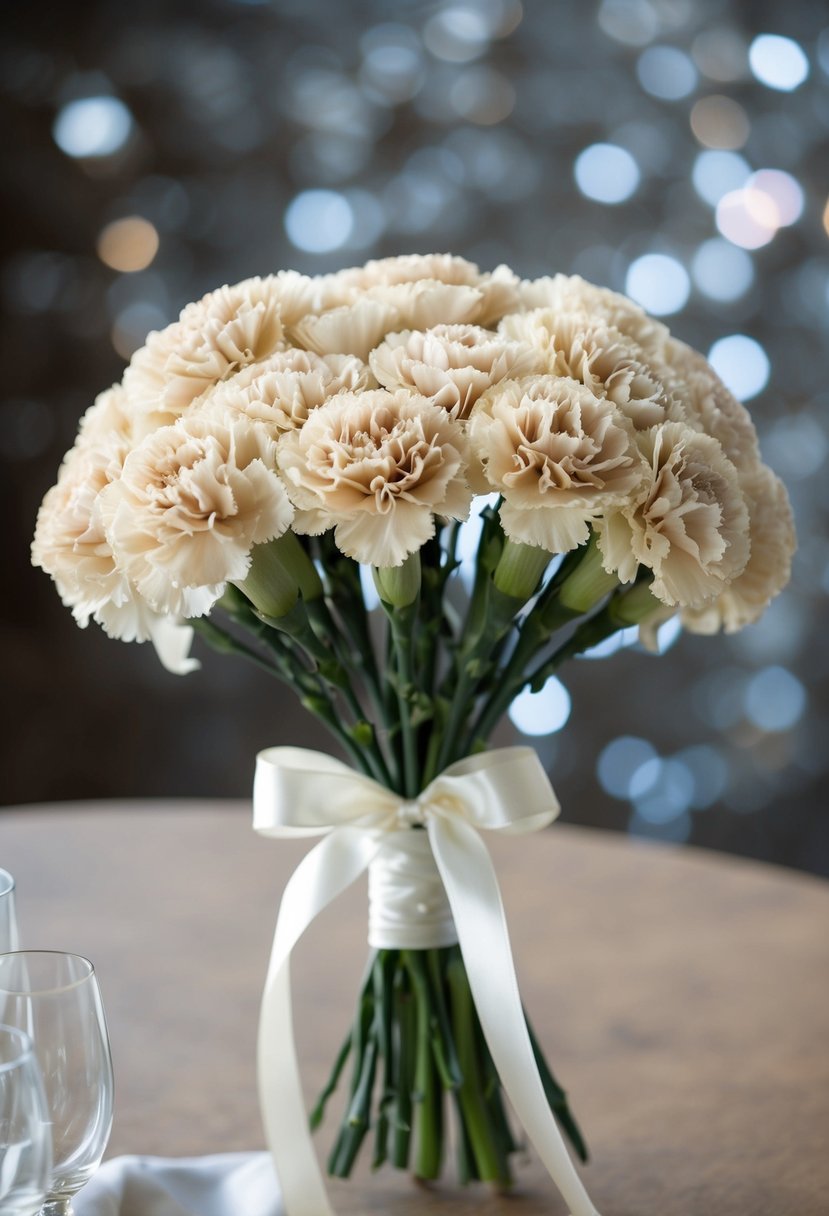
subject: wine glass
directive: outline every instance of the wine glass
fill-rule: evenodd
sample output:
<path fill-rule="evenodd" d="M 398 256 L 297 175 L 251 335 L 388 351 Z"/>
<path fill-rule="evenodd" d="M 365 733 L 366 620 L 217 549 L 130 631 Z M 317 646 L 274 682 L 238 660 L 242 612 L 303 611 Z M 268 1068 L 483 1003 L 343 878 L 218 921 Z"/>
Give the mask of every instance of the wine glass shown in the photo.
<path fill-rule="evenodd" d="M 40 1216 L 72 1216 L 71 1200 L 99 1166 L 112 1125 L 113 1088 L 112 1067 L 103 1008 L 94 969 L 89 961 L 77 955 L 51 951 L 19 951 L 0 955 L 0 1021 L 19 1027 L 30 1034 L 43 1081 L 52 1136 L 52 1170 Z"/>
<path fill-rule="evenodd" d="M 15 883 L 11 874 L 4 869 L 0 869 L 0 952 L 14 951 L 18 949 L 19 942 L 15 908 Z"/>
<path fill-rule="evenodd" d="M 31 1039 L 18 1028 L 0 1025 L 0 1211 L 7 1216 L 33 1216 L 40 1211 L 50 1179 L 52 1162 L 51 1141 L 44 1090 Z"/>

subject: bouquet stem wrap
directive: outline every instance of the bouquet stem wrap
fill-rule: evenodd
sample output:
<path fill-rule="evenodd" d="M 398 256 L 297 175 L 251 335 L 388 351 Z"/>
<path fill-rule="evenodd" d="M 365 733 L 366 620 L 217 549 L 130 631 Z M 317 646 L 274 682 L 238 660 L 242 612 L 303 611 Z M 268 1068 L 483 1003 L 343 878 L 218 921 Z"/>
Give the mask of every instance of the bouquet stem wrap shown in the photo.
<path fill-rule="evenodd" d="M 289 966 L 292 949 L 319 913 L 378 859 L 391 842 L 405 834 L 426 835 L 445 891 L 454 932 L 438 900 L 409 897 L 407 911 L 381 895 L 372 914 L 371 945 L 432 947 L 457 938 L 487 1044 L 515 1113 L 574 1216 L 599 1216 L 571 1161 L 546 1099 L 522 1010 L 504 910 L 493 865 L 480 832 L 528 833 L 545 827 L 558 815 L 558 802 L 535 752 L 528 748 L 500 748 L 451 765 L 411 802 L 326 754 L 281 746 L 259 754 L 254 785 L 254 827 L 260 834 L 276 837 L 324 836 L 323 840 L 303 859 L 286 886 L 281 903 L 261 1011 L 258 1066 L 260 1094 L 266 1133 L 283 1193 L 286 1216 L 334 1216 L 310 1139 L 293 1036 Z M 380 873 L 380 886 L 391 881 L 392 870 Z"/>

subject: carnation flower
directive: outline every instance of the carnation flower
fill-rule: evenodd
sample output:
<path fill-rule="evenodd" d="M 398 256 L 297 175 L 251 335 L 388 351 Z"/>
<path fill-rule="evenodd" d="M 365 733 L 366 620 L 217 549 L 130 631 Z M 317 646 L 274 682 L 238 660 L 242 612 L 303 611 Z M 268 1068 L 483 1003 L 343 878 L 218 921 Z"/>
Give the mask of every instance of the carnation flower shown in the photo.
<path fill-rule="evenodd" d="M 688 424 L 716 438 L 721 444 L 726 454 L 741 472 L 755 468 L 759 461 L 759 449 L 756 431 L 749 412 L 724 385 L 704 356 L 672 337 L 667 344 L 665 354 L 669 384 Z"/>
<path fill-rule="evenodd" d="M 82 628 L 87 626 L 91 618 L 98 622 L 109 636 L 126 641 L 152 641 L 164 667 L 175 674 L 184 674 L 199 667 L 199 662 L 188 657 L 193 631 L 176 620 L 153 612 L 117 565 L 104 531 L 100 511 L 100 493 L 120 477 L 127 448 L 116 432 L 103 428 L 104 418 L 109 418 L 119 395 L 109 397 L 103 393 L 85 417 L 90 421 L 80 441 L 65 455 L 56 484 L 47 493 L 39 510 L 32 550 L 32 562 L 51 575 L 62 600 Z M 106 437 L 95 444 L 92 437 L 96 424 L 101 423 Z"/>
<path fill-rule="evenodd" d="M 548 308 L 557 314 L 578 313 L 591 317 L 594 324 L 613 328 L 636 343 L 648 357 L 660 358 L 670 332 L 664 324 L 651 317 L 628 297 L 588 282 L 577 275 L 558 275 L 519 283 L 519 294 L 524 309 Z"/>
<path fill-rule="evenodd" d="M 152 607 L 159 612 L 186 617 L 203 616 L 223 592 L 226 582 L 244 580 L 253 546 L 281 535 L 290 525 L 293 511 L 275 468 L 276 445 L 265 429 L 242 417 L 228 423 L 195 415 L 152 433 L 127 456 L 120 479 L 100 494 L 101 517 L 117 564 Z"/>
<path fill-rule="evenodd" d="M 545 376 L 501 382 L 482 396 L 474 408 L 469 429 L 471 444 L 482 462 L 489 487 L 504 495 L 500 516 L 505 533 L 514 540 L 555 552 L 569 551 L 588 539 L 590 522 L 609 505 L 622 506 L 643 480 L 643 461 L 628 429 L 612 404 L 572 378 Z"/>
<path fill-rule="evenodd" d="M 354 355 L 365 362 L 369 353 L 396 324 L 398 315 L 397 311 L 392 303 L 362 295 L 352 303 L 339 306 L 317 315 L 308 315 L 293 327 L 291 333 L 293 340 L 302 347 L 319 355 L 338 353 Z"/>
<path fill-rule="evenodd" d="M 637 435 L 637 441 L 650 469 L 644 489 L 632 505 L 605 515 L 597 524 L 605 568 L 627 583 L 635 577 L 638 563 L 653 571 L 652 594 L 667 605 L 695 606 L 718 596 L 744 569 L 749 558 L 748 513 L 736 470 L 716 440 L 681 423 L 670 422 Z"/>
<path fill-rule="evenodd" d="M 99 394 L 79 421 L 78 442 L 92 445 L 111 440 L 119 440 L 124 443 L 129 443 L 133 437 L 134 430 L 127 397 L 122 385 L 117 384 Z"/>
<path fill-rule="evenodd" d="M 757 620 L 770 602 L 789 581 L 792 557 L 796 549 L 796 538 L 791 508 L 785 486 L 767 466 L 759 464 L 741 480 L 748 507 L 751 551 L 747 566 L 713 602 L 696 609 L 686 609 L 682 615 L 683 624 L 693 633 L 712 634 L 722 629 L 727 633 L 732 633 Z"/>
<path fill-rule="evenodd" d="M 509 376 L 513 378 L 543 369 L 544 359 L 540 352 L 523 343 L 512 342 L 480 327 L 456 325 L 438 325 L 424 332 L 412 331 L 391 334 L 369 357 L 370 366 L 379 383 L 388 388 L 411 387 L 456 418 L 464 419 L 468 417 L 475 402 L 486 389 Z"/>
<path fill-rule="evenodd" d="M 234 286 L 224 286 L 185 308 L 177 321 L 162 331 L 150 333 L 145 346 L 134 354 L 124 377 L 124 385 L 131 404 L 136 410 L 174 417 L 182 413 L 192 400 L 246 365 L 264 360 L 281 346 L 283 333 L 279 307 L 278 278 L 250 279 Z"/>
<path fill-rule="evenodd" d="M 239 414 L 264 425 L 275 439 L 286 432 L 302 425 L 310 412 L 341 391 L 359 392 L 375 383 L 368 366 L 355 357 L 338 355 L 319 356 L 303 350 L 293 349 L 276 354 L 263 363 L 251 365 L 194 402 L 187 413 L 206 415 Z"/>
<path fill-rule="evenodd" d="M 398 566 L 434 534 L 434 514 L 461 520 L 467 516 L 472 493 L 465 480 L 466 440 L 460 425 L 440 409 L 416 393 L 375 390 L 358 394 L 342 393 L 311 413 L 303 428 L 284 434 L 279 444 L 279 461 L 291 498 L 298 509 L 294 524 L 295 532 L 317 534 L 335 526 L 335 541 L 342 552 L 359 562 L 380 567 Z"/>
<path fill-rule="evenodd" d="M 464 258 L 448 254 L 433 254 L 425 255 L 413 254 L 369 260 L 364 266 L 344 269 L 331 276 L 349 292 L 362 292 L 375 287 L 429 281 L 452 285 L 476 286 L 481 277 L 478 267 Z"/>
<path fill-rule="evenodd" d="M 32 550 L 32 561 L 52 577 L 64 604 L 71 608 L 78 623 L 85 627 L 93 614 L 106 602 L 121 595 L 120 585 L 126 581 L 117 568 L 100 520 L 97 498 L 103 489 L 119 478 L 128 449 L 125 441 L 112 437 L 97 443 L 87 440 L 76 445 L 65 456 L 59 471 L 57 482 L 46 494 L 39 510 Z"/>
<path fill-rule="evenodd" d="M 482 274 L 476 265 L 463 258 L 446 254 L 401 256 L 369 261 L 365 266 L 344 270 L 329 278 L 351 293 L 377 293 L 376 298 L 385 298 L 398 303 L 401 315 L 397 329 L 423 328 L 440 323 L 447 324 L 471 321 L 488 326 L 519 306 L 518 278 L 507 266 L 500 266 L 492 273 Z M 430 304 L 444 315 L 435 315 L 427 319 L 419 319 L 408 304 L 404 293 L 383 296 L 380 289 L 414 284 L 432 296 Z M 474 289 L 475 295 L 468 293 L 438 293 L 433 290 L 438 285 Z M 425 315 L 425 301 L 420 300 L 421 317 Z M 463 307 L 462 300 L 468 304 L 468 310 Z"/>
<path fill-rule="evenodd" d="M 668 419 L 672 403 L 664 385 L 636 343 L 611 326 L 597 325 L 595 318 L 583 313 L 560 313 L 548 307 L 506 316 L 499 325 L 499 333 L 510 340 L 532 345 L 544 353 L 550 373 L 575 378 L 599 395 L 606 395 L 627 416 L 637 429 L 645 429 Z"/>

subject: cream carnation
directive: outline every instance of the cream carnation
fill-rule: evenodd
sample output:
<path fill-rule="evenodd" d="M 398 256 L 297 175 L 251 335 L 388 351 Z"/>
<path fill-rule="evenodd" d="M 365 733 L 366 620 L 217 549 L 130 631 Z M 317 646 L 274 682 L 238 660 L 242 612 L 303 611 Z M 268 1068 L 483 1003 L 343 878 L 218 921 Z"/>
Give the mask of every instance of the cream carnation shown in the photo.
<path fill-rule="evenodd" d="M 398 313 L 392 303 L 362 295 L 350 303 L 333 308 L 318 315 L 307 315 L 291 329 L 292 339 L 300 346 L 321 356 L 337 353 L 354 355 L 365 362 L 369 353 L 396 324 Z"/>
<path fill-rule="evenodd" d="M 724 385 L 704 356 L 672 337 L 667 345 L 665 354 L 668 382 L 688 424 L 712 436 L 718 440 L 729 458 L 741 472 L 755 468 L 759 461 L 759 447 L 756 431 L 749 412 Z"/>
<path fill-rule="evenodd" d="M 500 383 L 482 396 L 473 410 L 469 431 L 473 449 L 482 462 L 488 484 L 505 498 L 499 514 L 505 532 L 511 539 L 554 552 L 565 552 L 587 541 L 590 523 L 608 506 L 621 507 L 643 481 L 643 461 L 625 423 L 610 402 L 571 378 L 544 376 Z"/>
<path fill-rule="evenodd" d="M 749 558 L 748 513 L 735 468 L 716 440 L 679 423 L 670 422 L 638 435 L 637 442 L 650 470 L 644 489 L 635 502 L 618 512 L 608 512 L 597 525 L 606 570 L 617 573 L 622 582 L 632 581 L 639 563 L 653 571 L 652 593 L 666 605 L 696 606 L 716 597 L 743 571 Z"/>
<path fill-rule="evenodd" d="M 80 420 L 77 442 L 85 444 L 98 444 L 112 440 L 128 443 L 132 440 L 134 431 L 132 418 L 127 397 L 122 385 L 117 384 L 99 394 Z"/>
<path fill-rule="evenodd" d="M 544 359 L 539 351 L 523 343 L 511 342 L 483 328 L 472 326 L 439 325 L 425 332 L 411 331 L 391 334 L 369 357 L 370 366 L 379 383 L 388 388 L 411 387 L 456 418 L 467 419 L 476 400 L 491 386 L 508 377 L 514 378 L 544 369 Z"/>
<path fill-rule="evenodd" d="M 519 306 L 518 278 L 507 266 L 500 266 L 492 273 L 482 274 L 476 265 L 460 257 L 446 254 L 400 256 L 370 261 L 363 267 L 346 269 L 331 277 L 341 288 L 354 294 L 367 292 L 396 303 L 400 311 L 400 322 L 396 328 L 423 328 L 440 323 L 447 324 L 471 321 L 488 326 Z M 421 290 L 421 299 L 400 292 L 383 294 L 383 289 L 416 284 Z M 439 292 L 434 289 L 440 286 L 471 289 L 464 292 Z M 410 302 L 416 300 L 420 317 Z"/>
<path fill-rule="evenodd" d="M 250 279 L 234 286 L 224 286 L 185 308 L 177 321 L 162 331 L 150 333 L 145 346 L 134 354 L 124 377 L 124 385 L 133 409 L 172 417 L 181 414 L 192 400 L 246 365 L 264 360 L 281 346 L 283 330 L 280 318 L 278 279 L 270 277 Z"/>
<path fill-rule="evenodd" d="M 505 316 L 498 330 L 507 339 L 531 345 L 545 353 L 548 369 L 552 374 L 572 377 L 588 387 L 597 395 L 605 395 L 627 416 L 637 429 L 644 429 L 668 420 L 672 406 L 670 395 L 641 350 L 632 339 L 610 326 L 596 325 L 595 319 L 584 313 L 558 313 L 549 308 Z"/>
<path fill-rule="evenodd" d="M 283 433 L 303 425 L 310 412 L 341 391 L 359 392 L 375 383 L 368 366 L 353 356 L 330 355 L 322 357 L 306 351 L 292 349 L 273 356 L 264 362 L 250 366 L 194 402 L 187 413 L 215 416 L 239 414 L 264 425 L 276 440 Z"/>
<path fill-rule="evenodd" d="M 265 429 L 243 418 L 229 423 L 193 416 L 154 432 L 127 456 L 120 479 L 100 494 L 101 517 L 117 564 L 155 611 L 185 617 L 203 616 L 223 592 L 226 582 L 245 578 L 253 546 L 279 536 L 288 528 L 294 513 L 275 468 L 276 445 Z"/>
<path fill-rule="evenodd" d="M 364 266 L 344 269 L 329 277 L 342 285 L 343 289 L 350 292 L 362 292 L 376 287 L 419 282 L 426 280 L 451 285 L 476 286 L 481 278 L 478 267 L 464 258 L 448 254 L 433 254 L 425 255 L 413 254 L 369 260 Z"/>
<path fill-rule="evenodd" d="M 119 478 L 128 449 L 124 441 L 114 436 L 94 444 L 90 439 L 78 444 L 67 453 L 59 471 L 57 482 L 46 494 L 39 510 L 32 550 L 32 562 L 52 576 L 64 604 L 71 608 L 78 623 L 85 627 L 91 616 L 109 601 L 122 599 L 128 594 L 127 581 L 117 567 L 103 529 L 98 508 L 99 496 L 104 489 Z"/>
<path fill-rule="evenodd" d="M 31 561 L 52 576 L 64 605 L 70 607 L 77 623 L 85 628 L 92 617 L 110 637 L 137 642 L 152 641 L 164 667 L 175 674 L 185 674 L 200 667 L 196 660 L 188 657 L 193 631 L 171 618 L 161 616 L 149 606 L 117 565 L 104 531 L 100 510 L 101 493 L 120 477 L 127 448 L 116 432 L 104 429 L 105 438 L 94 444 L 91 433 L 109 414 L 117 397 L 97 402 L 85 416 L 91 421 L 82 439 L 68 452 L 59 472 L 57 484 L 48 491 L 39 510 Z"/>
<path fill-rule="evenodd" d="M 302 429 L 287 433 L 279 443 L 279 461 L 291 498 L 298 509 L 294 530 L 314 534 L 335 526 L 335 541 L 342 552 L 359 562 L 380 567 L 398 566 L 434 534 L 434 514 L 459 520 L 467 517 L 472 494 L 465 480 L 466 440 L 460 426 L 441 409 L 414 393 L 376 390 L 357 394 L 343 393 L 311 413 Z"/>
<path fill-rule="evenodd" d="M 574 313 L 585 314 L 592 318 L 594 324 L 613 328 L 634 341 L 649 357 L 660 358 L 670 332 L 664 324 L 654 319 L 626 296 L 588 282 L 577 275 L 572 276 L 559 275 L 521 282 L 518 295 L 525 309 L 548 308 L 559 314 Z"/>
<path fill-rule="evenodd" d="M 744 477 L 741 484 L 748 504 L 750 536 L 750 558 L 745 568 L 713 602 L 697 609 L 686 609 L 682 615 L 683 624 L 691 633 L 712 634 L 722 629 L 727 633 L 732 633 L 757 620 L 770 602 L 789 581 L 792 557 L 796 549 L 796 537 L 791 509 L 786 490 L 779 478 L 765 465 L 760 465 Z"/>

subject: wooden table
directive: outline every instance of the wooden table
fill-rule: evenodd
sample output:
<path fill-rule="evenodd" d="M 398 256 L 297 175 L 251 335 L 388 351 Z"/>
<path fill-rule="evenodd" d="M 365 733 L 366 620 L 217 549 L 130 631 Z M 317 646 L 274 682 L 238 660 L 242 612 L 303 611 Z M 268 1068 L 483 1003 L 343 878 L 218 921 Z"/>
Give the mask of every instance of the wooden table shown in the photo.
<path fill-rule="evenodd" d="M 506 901 L 524 1001 L 588 1136 L 593 1155 L 585 1180 L 603 1216 L 825 1216 L 829 1209 L 829 1075 L 827 1046 L 829 887 L 809 877 L 698 852 L 680 851 L 557 825 L 535 837 L 491 842 Z M 249 810 L 243 803 L 127 803 L 0 811 L 0 864 L 16 875 L 23 944 L 82 952 L 96 963 L 109 1019 L 117 1081 L 116 1118 L 109 1153 L 195 1154 L 263 1146 L 255 1093 L 254 1046 L 258 1006 L 280 891 L 305 848 L 257 838 L 251 831 Z M 366 952 L 364 891 L 356 888 L 324 915 L 294 955 L 296 1021 L 308 1094 L 320 1087 L 352 1010 Z M 426 1192 L 391 1171 L 331 1185 L 337 1212 L 429 1216 L 565 1214 L 565 1207 L 533 1157 L 519 1167 L 519 1194 L 498 1198 L 479 1187 L 464 1192 L 447 1183 Z"/>

